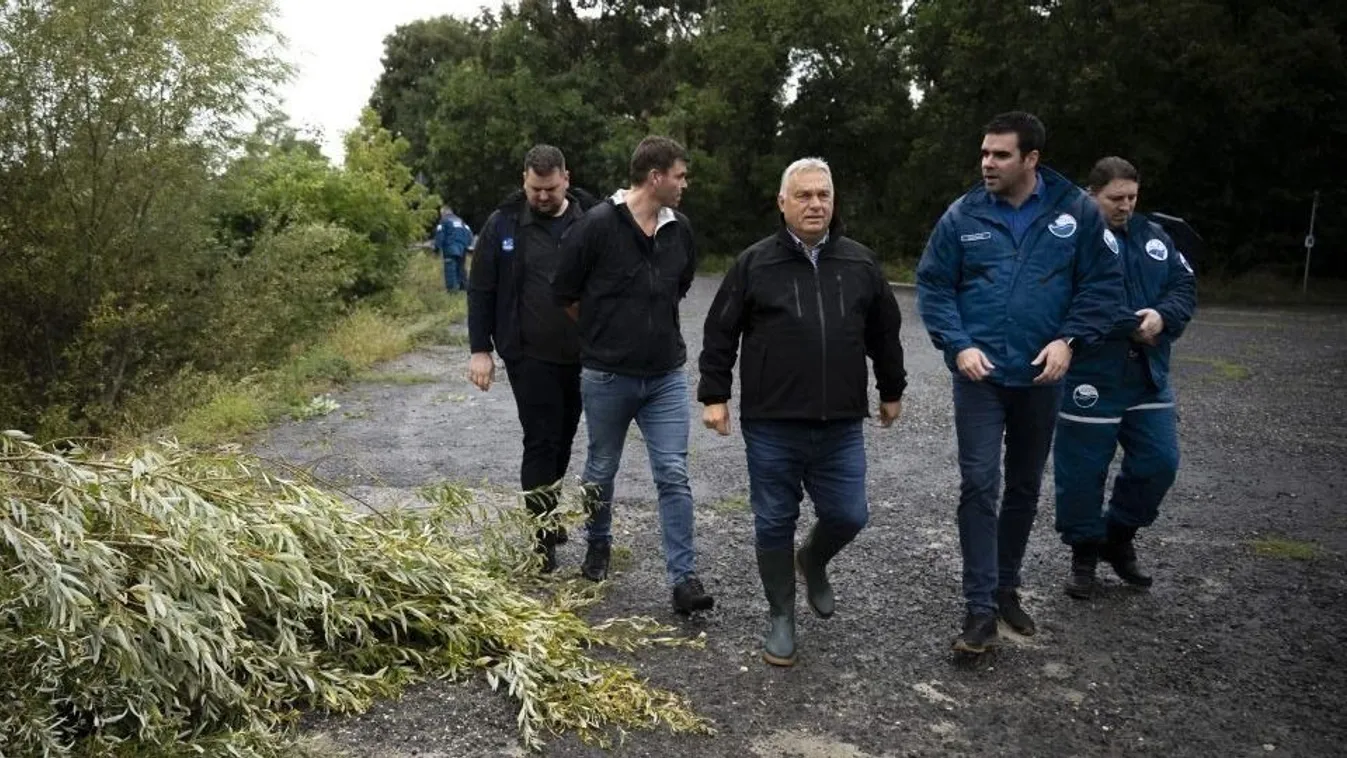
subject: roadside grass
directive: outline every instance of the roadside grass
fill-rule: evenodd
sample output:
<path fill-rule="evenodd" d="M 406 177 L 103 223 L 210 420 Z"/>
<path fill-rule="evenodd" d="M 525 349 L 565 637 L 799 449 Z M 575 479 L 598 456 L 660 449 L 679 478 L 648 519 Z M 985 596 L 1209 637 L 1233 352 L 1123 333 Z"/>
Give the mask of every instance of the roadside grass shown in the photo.
<path fill-rule="evenodd" d="M 1265 271 L 1254 271 L 1234 277 L 1212 276 L 1199 271 L 1197 278 L 1197 292 L 1199 307 L 1203 304 L 1213 304 L 1259 306 L 1290 305 L 1347 305 L 1347 281 L 1310 278 L 1307 292 L 1302 292 L 1302 279 L 1282 273 Z"/>
<path fill-rule="evenodd" d="M 1246 543 L 1253 549 L 1256 555 L 1269 558 L 1286 560 L 1309 561 L 1325 556 L 1325 550 L 1317 543 L 1280 537 L 1268 537 L 1250 540 Z"/>
<path fill-rule="evenodd" d="M 749 510 L 749 502 L 746 496 L 742 494 L 735 494 L 720 499 L 712 503 L 710 507 L 714 511 L 718 513 L 727 514 L 746 512 Z"/>
<path fill-rule="evenodd" d="M 191 377 L 183 380 L 199 382 L 198 401 L 189 405 L 165 433 L 185 443 L 202 445 L 230 441 L 286 417 L 303 418 L 337 410 L 339 406 L 319 399 L 323 394 L 369 371 L 370 367 L 401 355 L 417 345 L 431 343 L 450 335 L 466 317 L 466 300 L 462 294 L 444 291 L 440 261 L 430 256 L 414 256 L 398 288 L 354 309 L 314 343 L 297 349 L 294 357 L 279 366 L 261 370 L 238 381 L 225 383 L 210 377 Z M 378 380 L 412 384 L 433 381 L 433 377 L 417 375 L 372 374 Z"/>
<path fill-rule="evenodd" d="M 1211 368 L 1214 375 L 1222 379 L 1237 381 L 1247 380 L 1251 375 L 1251 370 L 1245 365 L 1217 358 L 1208 358 L 1188 356 L 1179 356 L 1177 360 L 1184 363 L 1203 365 Z"/>

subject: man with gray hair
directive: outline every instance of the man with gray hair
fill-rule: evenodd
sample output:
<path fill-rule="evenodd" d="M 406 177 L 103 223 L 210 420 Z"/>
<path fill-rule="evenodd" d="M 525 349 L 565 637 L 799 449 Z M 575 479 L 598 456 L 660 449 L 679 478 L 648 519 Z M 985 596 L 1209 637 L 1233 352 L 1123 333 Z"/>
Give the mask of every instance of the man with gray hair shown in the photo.
<path fill-rule="evenodd" d="M 740 416 L 745 441 L 758 566 L 771 616 L 762 657 L 770 664 L 789 667 L 795 661 L 795 570 L 804 577 L 809 607 L 821 618 L 833 616 L 835 600 L 826 572 L 827 563 L 861 531 L 868 519 L 863 421 L 868 415 L 866 356 L 873 360 L 879 397 L 878 416 L 885 428 L 898 418 L 906 382 L 900 338 L 901 312 L 872 250 L 843 235 L 834 213 L 834 189 L 829 165 L 816 157 L 794 161 L 784 172 L 777 200 L 782 218 L 781 229 L 744 250 L 724 278 L 705 322 L 698 398 L 704 405 L 703 424 L 723 435 L 730 434 L 729 411 L 733 366 L 742 351 Z M 793 551 L 800 501 L 807 490 L 818 520 L 800 550 Z"/>

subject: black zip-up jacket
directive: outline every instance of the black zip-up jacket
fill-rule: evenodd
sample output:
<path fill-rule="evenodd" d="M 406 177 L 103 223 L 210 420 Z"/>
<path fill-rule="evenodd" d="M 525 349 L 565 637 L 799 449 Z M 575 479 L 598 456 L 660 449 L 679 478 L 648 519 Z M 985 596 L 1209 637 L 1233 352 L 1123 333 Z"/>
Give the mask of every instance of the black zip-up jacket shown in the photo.
<path fill-rule="evenodd" d="M 686 347 L 681 333 L 678 307 L 691 285 L 696 267 L 696 256 L 691 227 L 684 214 L 664 208 L 653 239 L 644 234 L 624 204 L 611 197 L 595 206 L 562 237 L 562 260 L 552 287 L 558 304 L 566 307 L 578 301 L 582 365 L 587 368 L 629 376 L 654 376 L 676 370 L 686 362 Z"/>
<path fill-rule="evenodd" d="M 469 276 L 468 317 L 469 340 L 472 352 L 489 352 L 494 349 L 505 361 L 514 361 L 527 354 L 538 353 L 532 357 L 559 363 L 575 363 L 578 359 L 578 336 L 574 330 L 557 344 L 542 346 L 525 346 L 520 332 L 521 296 L 526 268 L 531 263 L 544 266 L 547 258 L 559 256 L 559 242 L 535 219 L 522 191 L 516 190 L 503 201 L 487 220 L 479 235 Z M 562 218 L 573 224 L 597 201 L 593 196 L 573 187 L 567 194 L 569 206 Z M 503 226 L 510 229 L 511 250 L 502 250 L 500 231 Z M 559 307 L 555 315 L 559 323 L 569 322 L 569 318 Z"/>
<path fill-rule="evenodd" d="M 699 401 L 704 404 L 725 403 L 731 398 L 732 372 L 742 336 L 740 417 L 751 420 L 842 420 L 868 417 L 866 356 L 872 358 L 881 402 L 900 400 L 907 382 L 900 338 L 901 316 L 897 301 L 872 251 L 844 235 L 836 223 L 814 266 L 783 225 L 777 234 L 759 241 L 741 253 L 723 281 L 706 318 L 700 363 Z"/>

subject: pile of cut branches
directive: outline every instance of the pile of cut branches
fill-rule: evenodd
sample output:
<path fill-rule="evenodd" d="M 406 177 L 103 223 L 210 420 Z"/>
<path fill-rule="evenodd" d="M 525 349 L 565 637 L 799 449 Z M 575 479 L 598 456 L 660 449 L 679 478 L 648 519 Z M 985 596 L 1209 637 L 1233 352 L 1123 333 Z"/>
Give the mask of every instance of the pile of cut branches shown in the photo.
<path fill-rule="evenodd" d="M 546 732 L 576 731 L 584 740 L 606 745 L 615 731 L 662 726 L 678 731 L 710 730 L 681 696 L 651 687 L 628 666 L 589 657 L 587 648 L 601 646 L 630 651 L 654 645 L 697 644 L 646 618 L 621 619 L 591 626 L 576 613 L 596 598 L 561 588 L 544 600 L 524 590 L 537 565 L 525 539 L 530 523 L 475 506 L 470 492 L 447 484 L 426 491 L 430 507 L 369 513 L 310 483 L 274 476 L 257 460 L 236 454 L 202 454 L 165 442 L 110 459 L 78 449 L 58 451 L 37 446 L 19 432 L 4 432 L 0 442 L 0 754 L 45 756 L 230 754 L 240 756 L 281 756 L 297 749 L 295 722 L 305 708 L 353 713 L 426 677 L 463 677 L 479 672 L 518 701 L 522 742 L 536 749 Z"/>

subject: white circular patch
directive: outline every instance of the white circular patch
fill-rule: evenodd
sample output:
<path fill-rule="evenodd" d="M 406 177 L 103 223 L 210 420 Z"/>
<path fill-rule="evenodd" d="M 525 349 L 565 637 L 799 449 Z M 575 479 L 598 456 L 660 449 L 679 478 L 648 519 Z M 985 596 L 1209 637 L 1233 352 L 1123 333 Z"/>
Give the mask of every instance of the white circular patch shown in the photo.
<path fill-rule="evenodd" d="M 1103 233 L 1103 237 L 1106 244 L 1112 253 L 1116 256 L 1120 254 L 1120 248 L 1118 240 L 1112 231 L 1106 228 Z"/>
<path fill-rule="evenodd" d="M 1054 236 L 1065 239 L 1071 237 L 1076 231 L 1078 225 L 1076 219 L 1069 214 L 1060 214 L 1049 226 L 1048 229 Z"/>
<path fill-rule="evenodd" d="M 1093 385 L 1087 384 L 1081 384 L 1076 387 L 1072 393 L 1073 401 L 1078 407 L 1085 408 L 1093 407 L 1099 401 L 1099 392 Z"/>
<path fill-rule="evenodd" d="M 1168 248 L 1160 239 L 1150 239 L 1145 246 L 1145 250 L 1149 256 L 1158 261 L 1165 261 L 1168 257 Z"/>
<path fill-rule="evenodd" d="M 1184 255 L 1180 252 L 1178 252 L 1178 259 L 1183 268 L 1190 274 L 1193 274 L 1194 272 L 1191 266 Z"/>

